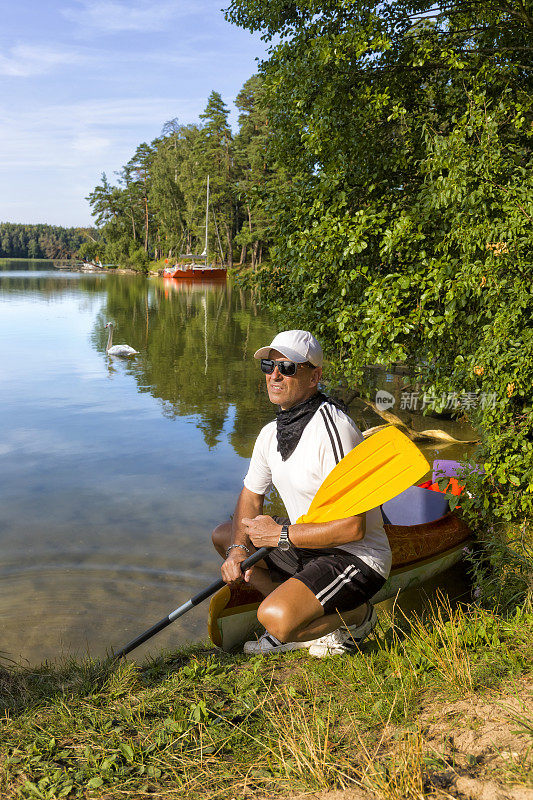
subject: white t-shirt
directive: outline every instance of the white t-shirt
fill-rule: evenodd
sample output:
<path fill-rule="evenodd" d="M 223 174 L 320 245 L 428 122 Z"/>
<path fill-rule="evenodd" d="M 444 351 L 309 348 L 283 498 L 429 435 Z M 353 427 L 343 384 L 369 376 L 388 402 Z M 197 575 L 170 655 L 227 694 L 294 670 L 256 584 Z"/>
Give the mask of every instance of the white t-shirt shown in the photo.
<path fill-rule="evenodd" d="M 305 427 L 297 447 L 287 460 L 283 461 L 277 447 L 276 420 L 262 428 L 256 440 L 248 472 L 244 479 L 244 486 L 255 494 L 264 495 L 273 484 L 281 496 L 291 523 L 307 512 L 314 496 L 324 480 L 341 458 L 363 440 L 362 434 L 351 419 L 342 411 L 329 403 L 323 403 Z M 344 544 L 338 547 L 355 555 L 384 577 L 388 576 L 391 566 L 391 552 L 387 536 L 384 530 L 381 511 L 379 507 L 366 512 L 366 533 L 362 540 Z"/>

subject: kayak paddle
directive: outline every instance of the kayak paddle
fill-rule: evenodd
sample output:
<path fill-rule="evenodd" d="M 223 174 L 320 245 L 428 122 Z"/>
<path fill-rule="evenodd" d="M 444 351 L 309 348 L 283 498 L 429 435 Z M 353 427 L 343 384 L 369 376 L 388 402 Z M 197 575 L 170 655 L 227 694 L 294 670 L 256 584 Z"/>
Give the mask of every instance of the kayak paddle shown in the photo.
<path fill-rule="evenodd" d="M 396 428 L 390 427 L 378 432 L 355 447 L 340 461 L 323 482 L 313 500 L 308 512 L 299 518 L 296 522 L 324 522 L 361 514 L 386 502 L 399 494 L 424 475 L 430 468 L 426 459 L 414 444 Z M 120 649 L 112 658 L 117 661 L 223 587 L 226 583 L 220 578 Z M 244 572 L 262 559 L 272 548 L 262 547 L 242 562 L 241 568 Z"/>
<path fill-rule="evenodd" d="M 359 514 L 381 505 L 399 494 L 421 478 L 431 467 L 417 446 L 395 427 L 387 427 L 362 442 L 351 450 L 336 466 L 324 480 L 315 496 L 307 513 L 298 518 L 297 523 L 325 522 L 340 519 Z"/>

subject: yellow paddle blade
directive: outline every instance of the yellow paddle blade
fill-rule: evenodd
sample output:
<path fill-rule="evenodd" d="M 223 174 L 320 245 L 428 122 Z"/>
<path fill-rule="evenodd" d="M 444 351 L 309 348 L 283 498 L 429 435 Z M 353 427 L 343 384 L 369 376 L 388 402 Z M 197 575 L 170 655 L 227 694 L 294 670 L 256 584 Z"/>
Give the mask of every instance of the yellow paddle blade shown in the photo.
<path fill-rule="evenodd" d="M 430 468 L 429 464 L 418 448 L 403 434 L 396 427 L 388 427 L 366 439 L 354 448 L 340 461 L 323 482 L 313 500 L 307 513 L 298 519 L 296 523 L 307 523 L 326 522 L 360 514 L 377 507 L 401 493 L 424 475 Z"/>

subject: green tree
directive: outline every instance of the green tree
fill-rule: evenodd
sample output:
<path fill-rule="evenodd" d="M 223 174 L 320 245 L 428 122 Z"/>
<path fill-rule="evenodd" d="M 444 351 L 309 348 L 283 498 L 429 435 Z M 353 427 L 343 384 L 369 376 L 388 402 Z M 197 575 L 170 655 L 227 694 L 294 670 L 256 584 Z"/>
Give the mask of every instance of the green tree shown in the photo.
<path fill-rule="evenodd" d="M 197 253 L 202 252 L 205 242 L 205 197 L 206 173 L 203 165 L 204 151 L 201 141 L 201 127 L 195 124 L 181 126 L 173 137 L 174 145 L 179 153 L 178 182 L 184 201 L 184 235 L 183 246 L 186 253 Z"/>
<path fill-rule="evenodd" d="M 34 225 L 10 223 L 0 223 L 0 239 L 1 245 L 0 252 L 4 257 L 23 258 L 69 258 L 77 254 L 78 250 L 89 234 L 89 229 L 69 228 L 39 224 Z"/>
<path fill-rule="evenodd" d="M 474 2 L 388 0 L 380 5 L 366 0 L 285 3 L 280 0 L 233 0 L 227 15 L 236 23 L 278 40 L 262 70 L 272 132 L 270 150 L 291 176 L 271 192 L 270 211 L 277 224 L 273 265 L 256 276 L 266 298 L 283 309 L 285 322 L 313 328 L 324 340 L 340 374 L 356 379 L 365 363 L 410 362 L 431 395 L 475 393 L 485 400 L 467 413 L 483 439 L 476 458 L 484 465 L 485 475 L 469 477 L 476 497 L 461 504 L 481 531 L 497 521 L 525 524 L 531 518 L 533 491 L 533 414 L 531 406 L 533 375 L 531 268 L 533 206 L 531 164 L 533 110 L 531 92 L 533 14 L 530 5 L 518 0 Z"/>
<path fill-rule="evenodd" d="M 27 250 L 29 258 L 33 259 L 39 257 L 39 246 L 37 241 L 34 237 L 29 241 Z"/>
<path fill-rule="evenodd" d="M 170 257 L 178 255 L 186 237 L 186 203 L 184 193 L 180 185 L 180 174 L 185 155 L 184 141 L 181 135 L 181 128 L 175 119 L 165 124 L 162 137 L 154 143 L 154 151 L 151 163 L 151 179 L 150 198 L 156 222 L 156 259 L 161 257 L 164 252 Z"/>
<path fill-rule="evenodd" d="M 268 147 L 270 136 L 270 130 L 268 122 L 268 109 L 264 101 L 263 82 L 261 76 L 255 75 L 246 81 L 236 98 L 235 104 L 240 111 L 239 122 L 239 131 L 235 139 L 235 158 L 238 194 L 244 209 L 244 218 L 236 240 L 242 247 L 240 263 L 245 262 L 248 246 L 251 250 L 251 265 L 253 270 L 262 261 L 263 247 L 272 237 L 272 221 L 265 208 L 265 201 L 274 183 L 282 180 L 282 171 L 274 169 L 269 160 Z"/>
<path fill-rule="evenodd" d="M 92 213 L 100 230 L 103 247 L 101 256 L 105 263 L 129 267 L 143 271 L 147 269 L 150 258 L 146 249 L 150 223 L 147 200 L 147 180 L 142 171 L 144 166 L 135 157 L 118 173 L 120 186 L 111 186 L 104 172 L 101 182 L 87 198 L 92 207 Z M 144 145 L 140 147 L 141 158 L 145 155 Z"/>
<path fill-rule="evenodd" d="M 116 173 L 117 181 L 114 186 L 104 174 L 101 182 L 88 196 L 101 238 L 98 245 L 106 262 L 146 268 L 150 258 L 175 257 L 183 253 L 200 254 L 205 246 L 205 208 L 207 176 L 210 180 L 209 239 L 207 243 L 209 254 L 232 266 L 234 244 L 241 245 L 241 264 L 250 250 L 253 267 L 259 264 L 268 249 L 272 225 L 270 212 L 265 208 L 264 199 L 277 172 L 267 159 L 268 121 L 260 78 L 255 75 L 244 87 L 236 101 L 241 113 L 237 145 L 228 121 L 228 110 L 220 94 L 212 91 L 199 124 L 181 125 L 176 118 L 164 124 L 160 137 L 149 144 L 140 144 L 131 160 Z M 96 251 L 89 246 L 83 253 Z"/>
<path fill-rule="evenodd" d="M 228 121 L 228 110 L 218 92 L 212 91 L 209 97 L 205 110 L 200 116 L 205 121 L 201 133 L 201 145 L 203 149 L 203 157 L 201 161 L 202 172 L 210 177 L 210 190 L 211 206 L 213 210 L 217 227 L 222 227 L 225 234 L 226 263 L 231 267 L 233 263 L 234 188 L 233 181 L 233 137 Z"/>
<path fill-rule="evenodd" d="M 144 250 L 147 254 L 150 239 L 151 227 L 151 216 L 149 206 L 149 198 L 151 179 L 151 165 L 153 154 L 153 149 L 144 142 L 138 146 L 134 155 L 125 167 L 122 174 L 126 176 L 126 187 L 129 193 L 128 198 L 133 206 L 135 204 L 142 208 L 144 232 L 143 241 Z M 133 237 L 135 240 L 135 230 Z"/>

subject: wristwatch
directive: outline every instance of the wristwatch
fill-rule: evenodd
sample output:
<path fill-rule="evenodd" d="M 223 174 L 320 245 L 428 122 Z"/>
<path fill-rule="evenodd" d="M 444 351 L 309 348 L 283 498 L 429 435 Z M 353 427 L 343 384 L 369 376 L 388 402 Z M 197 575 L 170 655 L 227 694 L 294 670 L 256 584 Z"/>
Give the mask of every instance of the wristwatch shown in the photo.
<path fill-rule="evenodd" d="M 286 551 L 290 549 L 291 544 L 288 533 L 288 525 L 284 524 L 282 527 L 280 535 L 277 546 L 281 551 Z"/>

